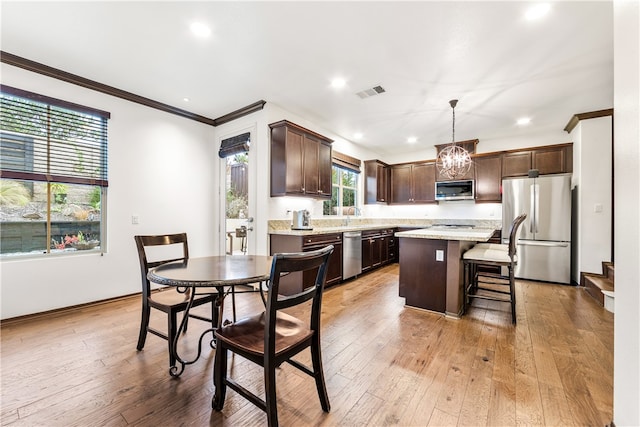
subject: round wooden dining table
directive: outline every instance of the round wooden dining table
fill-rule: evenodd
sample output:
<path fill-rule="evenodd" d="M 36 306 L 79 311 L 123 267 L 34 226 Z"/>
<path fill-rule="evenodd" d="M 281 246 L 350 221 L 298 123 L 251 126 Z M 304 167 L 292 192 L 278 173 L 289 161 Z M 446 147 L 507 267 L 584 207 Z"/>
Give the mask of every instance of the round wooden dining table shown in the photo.
<path fill-rule="evenodd" d="M 250 255 L 240 255 L 236 256 L 212 256 L 195 258 L 167 263 L 150 270 L 147 276 L 152 283 L 177 287 L 179 291 L 190 293 L 190 298 L 179 327 L 174 342 L 172 343 L 177 362 L 181 366 L 172 366 L 169 373 L 173 376 L 180 376 L 184 370 L 185 366 L 196 362 L 201 354 L 202 340 L 207 333 L 212 332 L 221 326 L 225 297 L 231 291 L 238 293 L 247 292 L 234 290 L 236 286 L 243 285 L 260 284 L 258 289 L 262 291 L 262 282 L 269 281 L 272 261 L 272 256 Z M 179 337 L 184 330 L 188 319 L 194 296 L 203 293 L 209 293 L 214 295 L 214 303 L 217 310 L 213 310 L 214 318 L 212 322 L 216 326 L 208 329 L 201 334 L 196 357 L 192 360 L 187 361 L 180 357 L 177 350 Z"/>

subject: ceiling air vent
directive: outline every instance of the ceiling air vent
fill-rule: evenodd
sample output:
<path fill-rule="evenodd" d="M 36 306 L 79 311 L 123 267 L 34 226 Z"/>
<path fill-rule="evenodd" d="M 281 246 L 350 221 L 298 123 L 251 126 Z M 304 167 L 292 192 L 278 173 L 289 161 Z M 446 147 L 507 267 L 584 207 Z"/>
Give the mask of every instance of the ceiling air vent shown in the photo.
<path fill-rule="evenodd" d="M 384 88 L 378 85 L 378 86 L 358 92 L 355 94 L 358 96 L 362 99 L 366 98 L 386 92 Z"/>

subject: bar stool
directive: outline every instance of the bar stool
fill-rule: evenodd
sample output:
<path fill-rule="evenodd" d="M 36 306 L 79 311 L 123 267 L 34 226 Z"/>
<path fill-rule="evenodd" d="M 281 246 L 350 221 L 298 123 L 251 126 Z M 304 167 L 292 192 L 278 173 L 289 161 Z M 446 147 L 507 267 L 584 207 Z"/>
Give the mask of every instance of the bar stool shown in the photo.
<path fill-rule="evenodd" d="M 465 311 L 472 298 L 496 301 L 509 302 L 511 306 L 512 323 L 516 324 L 516 303 L 514 269 L 517 262 L 517 233 L 520 226 L 526 218 L 526 214 L 522 214 L 515 218 L 511 225 L 508 244 L 493 244 L 479 243 L 463 254 L 463 261 L 465 270 L 464 297 Z M 479 266 L 490 266 L 508 267 L 508 276 L 477 271 Z"/>

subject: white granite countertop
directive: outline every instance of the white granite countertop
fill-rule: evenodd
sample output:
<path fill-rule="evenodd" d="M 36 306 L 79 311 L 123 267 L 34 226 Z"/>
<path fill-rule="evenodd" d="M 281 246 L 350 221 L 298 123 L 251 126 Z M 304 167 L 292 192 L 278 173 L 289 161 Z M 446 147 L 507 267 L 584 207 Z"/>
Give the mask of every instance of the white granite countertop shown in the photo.
<path fill-rule="evenodd" d="M 501 228 L 501 220 L 446 219 L 426 219 L 404 218 L 391 218 L 387 219 L 375 218 L 351 217 L 347 223 L 347 218 L 333 218 L 311 219 L 312 230 L 291 230 L 291 220 L 269 220 L 268 234 L 296 236 L 303 236 L 354 231 L 379 230 L 393 228 L 404 228 L 440 230 L 440 228 L 462 230 L 493 230 Z"/>
<path fill-rule="evenodd" d="M 403 227 L 403 225 L 343 225 L 345 226 L 325 227 L 320 227 L 309 230 L 296 230 L 292 229 L 270 230 L 268 234 L 303 236 L 324 234 L 333 233 L 339 233 L 353 231 L 378 230 L 399 227 Z"/>
<path fill-rule="evenodd" d="M 492 228 L 458 228 L 433 226 L 433 227 L 395 233 L 395 237 L 408 238 L 416 238 L 440 240 L 451 240 L 466 241 L 485 242 L 489 240 L 496 229 Z"/>

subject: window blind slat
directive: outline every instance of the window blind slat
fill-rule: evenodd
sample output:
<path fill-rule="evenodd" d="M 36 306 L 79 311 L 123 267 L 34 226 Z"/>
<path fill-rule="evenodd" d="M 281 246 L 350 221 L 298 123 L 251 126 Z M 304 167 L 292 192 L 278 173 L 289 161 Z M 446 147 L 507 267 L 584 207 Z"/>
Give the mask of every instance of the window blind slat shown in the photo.
<path fill-rule="evenodd" d="M 75 183 L 108 186 L 107 155 L 107 122 L 108 114 L 92 114 L 91 109 L 59 101 L 63 105 L 48 104 L 10 94 L 3 92 L 1 96 L 0 127 L 0 177 L 50 182 Z M 82 107 L 69 111 L 68 105 Z M 42 96 L 41 99 L 54 100 Z"/>

